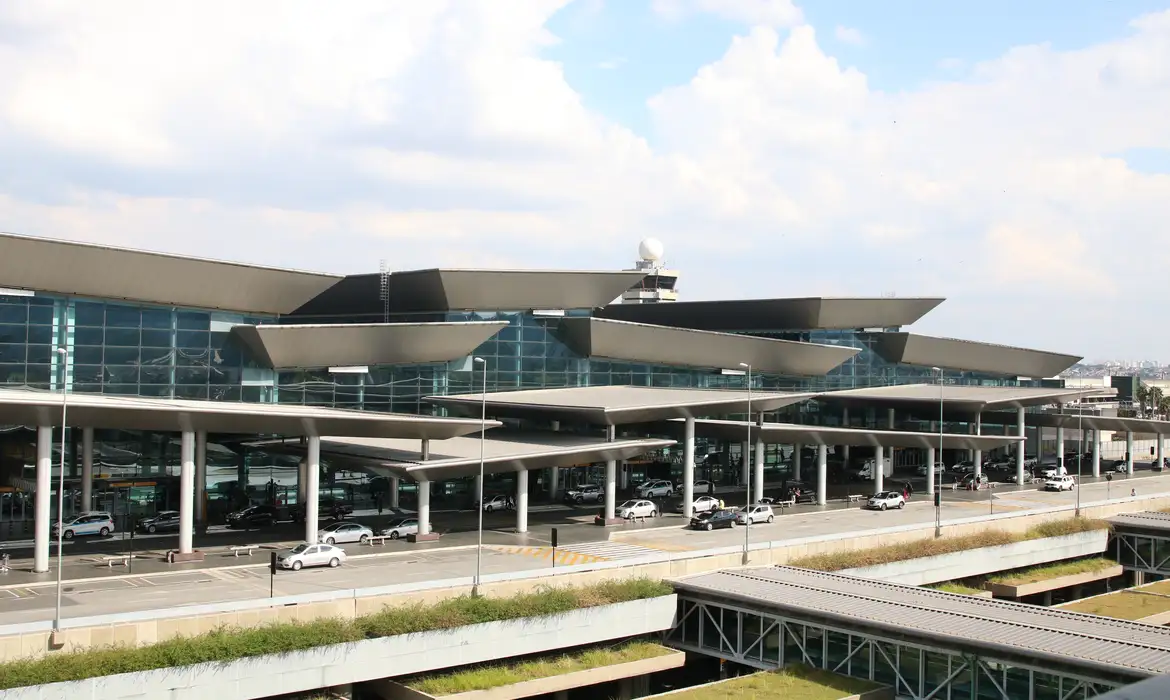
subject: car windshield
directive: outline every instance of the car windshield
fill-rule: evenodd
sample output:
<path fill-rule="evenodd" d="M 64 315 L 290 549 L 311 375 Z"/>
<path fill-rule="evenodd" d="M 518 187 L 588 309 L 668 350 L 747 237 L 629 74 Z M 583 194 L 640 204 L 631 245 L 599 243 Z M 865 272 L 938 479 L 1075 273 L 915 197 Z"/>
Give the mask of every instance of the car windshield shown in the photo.
<path fill-rule="evenodd" d="M 294 554 L 298 554 L 302 553 L 308 549 L 309 545 L 307 544 L 300 544 L 293 549 L 291 553 Z"/>
<path fill-rule="evenodd" d="M 333 523 L 323 528 L 323 531 L 330 532 L 338 530 L 347 525 L 347 523 Z"/>
<path fill-rule="evenodd" d="M 622 503 L 620 507 L 625 508 L 631 508 L 637 505 L 638 501 L 633 500 L 629 500 L 623 503 Z"/>

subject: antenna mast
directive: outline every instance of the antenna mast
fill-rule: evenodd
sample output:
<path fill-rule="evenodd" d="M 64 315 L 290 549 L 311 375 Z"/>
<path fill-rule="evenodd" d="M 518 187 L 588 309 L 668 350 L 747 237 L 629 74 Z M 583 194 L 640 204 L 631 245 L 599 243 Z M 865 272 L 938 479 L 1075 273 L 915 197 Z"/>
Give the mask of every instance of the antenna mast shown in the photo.
<path fill-rule="evenodd" d="M 390 273 L 387 267 L 387 262 L 384 258 L 379 261 L 379 271 L 380 289 L 379 296 L 383 304 L 383 323 L 389 323 L 390 309 L 390 302 L 389 281 Z"/>

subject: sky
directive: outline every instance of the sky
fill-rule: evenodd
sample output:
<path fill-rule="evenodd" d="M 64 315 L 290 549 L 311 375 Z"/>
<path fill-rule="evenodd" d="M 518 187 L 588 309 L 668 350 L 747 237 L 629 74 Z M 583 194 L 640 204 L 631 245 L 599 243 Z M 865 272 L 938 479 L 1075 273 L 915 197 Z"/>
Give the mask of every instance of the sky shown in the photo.
<path fill-rule="evenodd" d="M 339 273 L 432 267 L 618 269 L 631 266 L 642 237 L 661 239 L 685 300 L 801 296 L 945 296 L 947 301 L 911 328 L 917 332 L 1066 352 L 1094 358 L 1170 360 L 1170 327 L 1162 324 L 1170 234 L 1170 0 L 1029 1 L 779 0 L 356 0 L 324 6 L 310 1 L 5 0 L 0 15 L 0 231 Z"/>

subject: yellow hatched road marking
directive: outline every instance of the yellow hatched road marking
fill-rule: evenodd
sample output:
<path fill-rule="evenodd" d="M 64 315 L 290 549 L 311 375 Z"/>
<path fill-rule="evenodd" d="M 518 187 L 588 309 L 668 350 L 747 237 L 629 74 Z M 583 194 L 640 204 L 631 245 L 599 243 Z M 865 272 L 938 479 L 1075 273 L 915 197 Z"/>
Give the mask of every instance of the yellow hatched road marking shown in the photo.
<path fill-rule="evenodd" d="M 535 558 L 552 560 L 552 547 L 526 547 L 499 545 L 492 545 L 491 549 L 504 553 L 535 557 Z M 604 557 L 567 551 L 558 548 L 555 563 L 565 565 L 580 564 L 607 561 Z"/>

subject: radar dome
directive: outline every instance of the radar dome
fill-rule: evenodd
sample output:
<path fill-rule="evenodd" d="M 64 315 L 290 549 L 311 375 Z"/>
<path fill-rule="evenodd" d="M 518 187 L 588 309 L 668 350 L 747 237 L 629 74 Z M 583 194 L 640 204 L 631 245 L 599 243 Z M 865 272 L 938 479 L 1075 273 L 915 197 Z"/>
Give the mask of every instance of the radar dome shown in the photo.
<path fill-rule="evenodd" d="M 639 243 L 639 258 L 645 261 L 654 262 L 661 260 L 664 254 L 664 246 L 657 238 L 646 238 Z"/>

